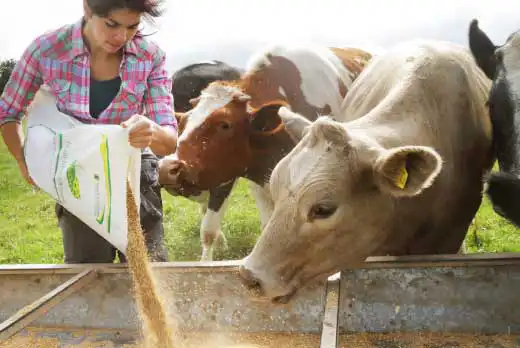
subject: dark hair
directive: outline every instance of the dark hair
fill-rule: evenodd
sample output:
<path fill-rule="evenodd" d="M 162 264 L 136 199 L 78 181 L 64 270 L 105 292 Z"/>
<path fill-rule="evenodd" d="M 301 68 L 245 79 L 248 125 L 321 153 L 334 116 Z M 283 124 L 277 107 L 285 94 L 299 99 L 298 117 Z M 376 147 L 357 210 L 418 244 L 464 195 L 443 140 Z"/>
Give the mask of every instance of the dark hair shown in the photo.
<path fill-rule="evenodd" d="M 163 1 L 161 0 L 86 0 L 87 5 L 95 15 L 102 17 L 107 17 L 113 10 L 126 9 L 144 14 L 145 18 L 153 22 L 153 18 L 161 16 L 163 12 L 160 6 Z"/>

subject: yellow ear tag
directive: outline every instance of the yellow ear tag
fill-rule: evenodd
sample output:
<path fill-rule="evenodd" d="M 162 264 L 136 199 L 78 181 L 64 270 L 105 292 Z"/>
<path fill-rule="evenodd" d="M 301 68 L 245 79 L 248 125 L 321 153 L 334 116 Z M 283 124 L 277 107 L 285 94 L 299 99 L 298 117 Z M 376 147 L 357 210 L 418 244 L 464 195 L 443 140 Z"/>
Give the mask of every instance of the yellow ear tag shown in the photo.
<path fill-rule="evenodd" d="M 405 185 L 406 186 L 408 175 L 408 173 L 405 167 L 401 167 L 400 173 L 397 179 L 396 185 L 401 189 L 404 189 Z"/>

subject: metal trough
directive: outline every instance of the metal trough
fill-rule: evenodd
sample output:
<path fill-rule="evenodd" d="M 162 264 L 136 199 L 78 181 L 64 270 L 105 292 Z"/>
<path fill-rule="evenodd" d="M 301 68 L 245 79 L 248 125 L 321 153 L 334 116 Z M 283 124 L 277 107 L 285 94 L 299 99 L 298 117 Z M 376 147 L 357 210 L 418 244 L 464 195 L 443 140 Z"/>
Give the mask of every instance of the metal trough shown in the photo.
<path fill-rule="evenodd" d="M 520 347 L 520 295 L 520 255 L 516 254 L 462 255 L 370 258 L 362 267 L 342 271 L 340 277 L 332 278 L 325 284 L 317 284 L 302 290 L 290 304 L 281 305 L 259 300 L 244 287 L 237 277 L 238 262 L 184 263 L 156 263 L 154 267 L 171 315 L 176 317 L 188 347 L 227 348 L 226 343 L 254 343 L 258 348 L 309 347 L 323 348 L 354 347 L 436 347 Z M 15 265 L 0 267 L 0 347 L 136 347 L 140 337 L 130 280 L 125 265 L 98 265 Z"/>

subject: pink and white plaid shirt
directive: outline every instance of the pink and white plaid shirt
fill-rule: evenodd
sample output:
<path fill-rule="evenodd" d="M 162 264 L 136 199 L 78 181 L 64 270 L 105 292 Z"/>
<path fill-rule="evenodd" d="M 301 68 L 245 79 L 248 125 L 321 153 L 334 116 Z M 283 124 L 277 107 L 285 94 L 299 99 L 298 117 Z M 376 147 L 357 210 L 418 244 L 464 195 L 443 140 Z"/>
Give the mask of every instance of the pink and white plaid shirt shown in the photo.
<path fill-rule="evenodd" d="M 25 108 L 32 100 L 39 87 L 43 84 L 47 84 L 57 99 L 57 106 L 60 111 L 85 123 L 108 124 L 119 124 L 135 114 L 145 115 L 160 125 L 173 127 L 177 131 L 177 122 L 173 112 L 173 97 L 171 93 L 172 81 L 165 68 L 165 53 L 155 44 L 136 35 L 124 48 L 120 72 L 122 82 L 120 90 L 112 102 L 96 119 L 90 116 L 89 109 L 90 65 L 90 56 L 83 40 L 81 30 L 83 19 L 75 23 L 67 25 L 38 37 L 29 45 L 16 65 L 0 99 L 0 125 L 9 122 L 21 122 Z"/>

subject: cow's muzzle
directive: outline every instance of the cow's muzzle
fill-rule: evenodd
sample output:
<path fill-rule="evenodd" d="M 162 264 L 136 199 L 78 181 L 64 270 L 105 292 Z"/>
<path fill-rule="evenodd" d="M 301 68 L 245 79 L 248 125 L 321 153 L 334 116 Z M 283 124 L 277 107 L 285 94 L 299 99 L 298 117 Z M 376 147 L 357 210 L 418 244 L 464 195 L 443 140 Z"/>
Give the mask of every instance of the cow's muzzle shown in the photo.
<path fill-rule="evenodd" d="M 164 158 L 159 161 L 159 182 L 168 192 L 187 197 L 194 196 L 200 194 L 202 190 L 195 185 L 197 177 L 196 171 L 191 168 L 183 161 L 176 159 Z"/>
<path fill-rule="evenodd" d="M 282 295 L 275 295 L 270 296 L 265 292 L 265 288 L 262 284 L 261 280 L 255 276 L 253 272 L 243 264 L 239 266 L 239 275 L 242 282 L 247 287 L 251 290 L 255 291 L 256 294 L 261 297 L 269 297 L 273 303 L 284 304 L 288 303 L 292 299 L 296 292 L 296 288 Z"/>

